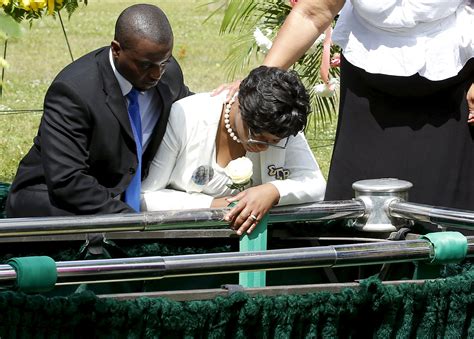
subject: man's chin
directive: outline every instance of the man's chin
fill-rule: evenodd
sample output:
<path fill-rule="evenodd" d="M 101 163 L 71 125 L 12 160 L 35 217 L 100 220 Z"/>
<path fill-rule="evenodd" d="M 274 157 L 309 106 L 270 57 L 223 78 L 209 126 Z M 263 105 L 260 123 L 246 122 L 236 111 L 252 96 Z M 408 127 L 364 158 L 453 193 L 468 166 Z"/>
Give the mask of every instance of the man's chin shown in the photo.
<path fill-rule="evenodd" d="M 159 81 L 154 81 L 152 82 L 147 82 L 142 84 L 140 89 L 143 90 L 147 90 L 151 88 L 156 87 Z"/>

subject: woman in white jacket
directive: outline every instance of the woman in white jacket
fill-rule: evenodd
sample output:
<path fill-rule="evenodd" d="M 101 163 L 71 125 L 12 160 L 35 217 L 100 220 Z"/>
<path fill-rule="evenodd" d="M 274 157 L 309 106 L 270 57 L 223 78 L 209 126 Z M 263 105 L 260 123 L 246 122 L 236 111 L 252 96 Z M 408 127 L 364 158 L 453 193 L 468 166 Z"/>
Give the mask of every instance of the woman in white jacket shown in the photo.
<path fill-rule="evenodd" d="M 238 234 L 252 231 L 263 216 L 275 205 L 297 204 L 322 200 L 325 189 L 325 180 L 302 132 L 306 124 L 309 111 L 309 97 L 296 72 L 262 66 L 252 71 L 241 83 L 238 94 L 229 102 L 225 103 L 225 95 L 211 97 L 209 93 L 197 94 L 183 99 L 173 104 L 165 136 L 161 145 L 150 167 L 150 173 L 142 185 L 142 210 L 155 211 L 159 210 L 224 207 L 233 202 L 237 202 L 226 217 Z M 225 170 L 230 161 L 242 157 L 248 157 L 253 165 L 252 186 L 242 191 L 230 187 L 232 183 Z"/>

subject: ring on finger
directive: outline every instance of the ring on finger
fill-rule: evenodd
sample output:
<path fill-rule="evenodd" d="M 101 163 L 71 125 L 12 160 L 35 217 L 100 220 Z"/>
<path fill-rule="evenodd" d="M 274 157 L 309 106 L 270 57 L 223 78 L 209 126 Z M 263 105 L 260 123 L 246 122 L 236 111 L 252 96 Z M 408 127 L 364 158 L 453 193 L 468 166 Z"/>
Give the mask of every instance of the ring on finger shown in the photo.
<path fill-rule="evenodd" d="M 254 221 L 258 221 L 258 219 L 255 215 L 251 214 L 250 213 L 249 218 L 250 218 Z"/>

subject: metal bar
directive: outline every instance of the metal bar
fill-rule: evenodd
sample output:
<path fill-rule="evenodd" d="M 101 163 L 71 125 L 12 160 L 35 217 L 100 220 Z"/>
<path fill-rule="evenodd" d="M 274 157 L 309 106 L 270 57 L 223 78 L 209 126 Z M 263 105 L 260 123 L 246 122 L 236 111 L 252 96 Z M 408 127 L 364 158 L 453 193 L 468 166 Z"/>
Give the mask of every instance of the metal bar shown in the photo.
<path fill-rule="evenodd" d="M 92 260 L 57 262 L 58 285 L 71 284 L 86 282 L 103 282 L 155 279 L 169 277 L 214 274 L 224 274 L 245 271 L 289 269 L 315 267 L 340 267 L 366 265 L 380 263 L 406 262 L 431 259 L 433 248 L 428 240 L 415 240 L 359 244 L 274 250 L 262 252 L 230 253 L 218 253 L 177 256 Z M 6 284 L 14 282 L 16 275 L 15 271 L 8 265 L 0 265 L 0 283 Z M 467 237 L 468 241 L 467 257 L 474 256 L 474 237 Z"/>
<path fill-rule="evenodd" d="M 203 229 L 193 229 L 149 231 L 144 232 L 140 231 L 111 232 L 107 234 L 106 238 L 110 240 L 142 240 L 165 239 L 216 239 L 221 238 L 226 239 L 233 238 L 238 239 L 239 236 L 234 231 L 229 228 L 225 229 L 217 229 L 205 228 Z M 19 243 L 54 242 L 78 241 L 82 242 L 86 240 L 86 236 L 83 232 L 79 234 L 60 234 L 52 235 L 30 236 L 18 236 L 0 237 L 0 244 L 9 243 Z"/>
<path fill-rule="evenodd" d="M 328 241 L 333 242 L 349 242 L 353 243 L 358 242 L 388 242 L 392 241 L 387 239 L 373 238 L 356 237 L 342 236 L 289 236 L 282 239 L 290 241 L 293 240 L 316 242 L 314 245 L 320 246 L 320 242 Z M 408 238 L 403 240 L 409 240 Z"/>
<path fill-rule="evenodd" d="M 225 227 L 229 224 L 223 220 L 224 216 L 230 208 L 222 209 L 203 209 L 149 212 L 135 214 L 119 214 L 57 217 L 27 218 L 9 218 L 0 220 L 0 237 L 53 235 L 64 234 L 97 233 L 133 231 L 150 231 L 174 229 L 193 229 L 207 227 Z M 320 202 L 310 204 L 276 207 L 270 211 L 269 223 L 274 223 L 306 220 L 307 221 L 323 221 L 334 219 L 356 218 L 364 214 L 364 206 L 361 202 L 353 200 L 348 201 Z"/>
<path fill-rule="evenodd" d="M 438 225 L 447 226 L 451 226 L 462 229 L 474 230 L 474 211 L 452 209 L 450 208 L 437 207 L 426 205 L 399 201 L 395 201 L 390 204 L 388 208 L 388 212 L 390 216 L 398 218 L 403 218 L 416 221 L 427 222 Z"/>
<path fill-rule="evenodd" d="M 151 292 L 111 294 L 97 295 L 98 298 L 112 298 L 118 300 L 133 300 L 140 297 L 146 297 L 151 298 L 164 297 L 176 301 L 212 300 L 219 296 L 225 297 L 231 294 L 227 289 L 221 288 L 214 289 L 201 289 L 170 291 L 161 291 Z M 360 288 L 359 282 L 349 282 L 347 283 L 334 283 L 318 284 L 296 285 L 273 286 L 262 288 L 243 288 L 241 291 L 251 296 L 262 295 L 266 296 L 287 295 L 299 295 L 326 291 L 324 292 L 337 293 L 348 288 L 356 289 Z M 394 281 L 382 281 L 382 285 L 390 285 L 395 286 L 403 284 L 410 284 L 421 285 L 425 283 L 425 280 L 398 280 Z"/>
<path fill-rule="evenodd" d="M 336 266 L 340 267 L 395 262 L 407 262 L 417 260 L 424 260 L 432 258 L 432 246 L 429 241 L 421 240 L 411 240 L 407 241 L 397 241 L 373 243 L 354 244 L 342 245 L 336 245 L 337 251 L 337 259 Z"/>
<path fill-rule="evenodd" d="M 269 223 L 305 221 L 325 221 L 343 219 L 350 219 L 362 217 L 365 212 L 365 206 L 360 200 L 346 200 L 342 201 L 325 201 L 309 204 L 282 206 L 276 207 L 271 210 L 269 216 Z"/>

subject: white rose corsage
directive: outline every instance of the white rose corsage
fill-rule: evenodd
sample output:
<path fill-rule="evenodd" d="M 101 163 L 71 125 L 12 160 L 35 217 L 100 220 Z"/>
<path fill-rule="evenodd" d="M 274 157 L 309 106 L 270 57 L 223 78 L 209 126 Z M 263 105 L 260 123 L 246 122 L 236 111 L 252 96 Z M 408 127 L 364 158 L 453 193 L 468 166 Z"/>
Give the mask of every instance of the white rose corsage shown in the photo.
<path fill-rule="evenodd" d="M 245 157 L 240 157 L 229 162 L 229 163 L 224 170 L 225 174 L 229 177 L 233 184 L 226 185 L 232 189 L 238 189 L 239 191 L 243 191 L 247 185 L 251 185 L 252 181 L 253 169 L 253 163 L 249 158 Z"/>

